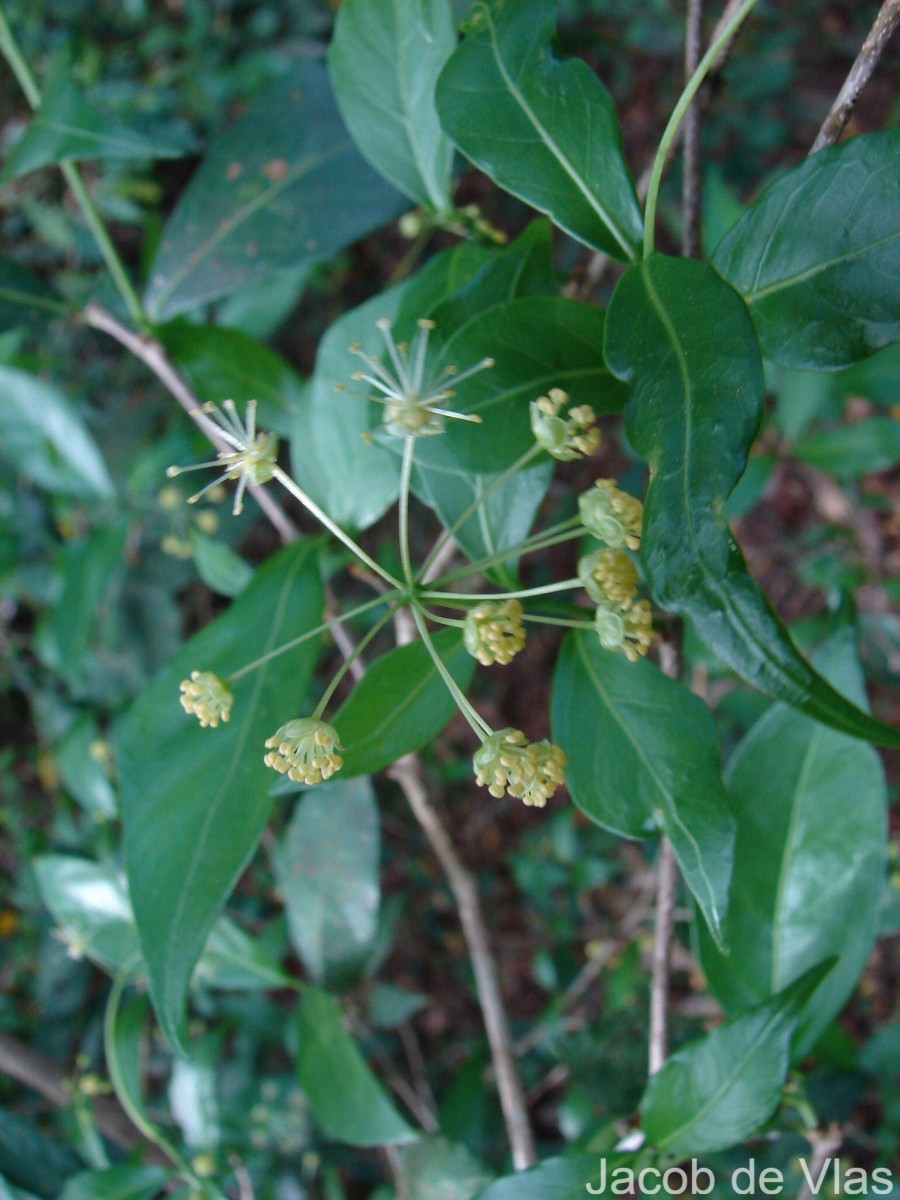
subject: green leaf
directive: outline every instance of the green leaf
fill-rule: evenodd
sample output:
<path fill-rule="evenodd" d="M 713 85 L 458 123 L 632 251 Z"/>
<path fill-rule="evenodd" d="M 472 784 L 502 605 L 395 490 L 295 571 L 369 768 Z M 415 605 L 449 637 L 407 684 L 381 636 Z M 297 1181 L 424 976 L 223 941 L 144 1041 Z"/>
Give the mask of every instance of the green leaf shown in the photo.
<path fill-rule="evenodd" d="M 478 5 L 469 19 L 469 33 L 447 64 L 437 84 L 437 106 L 443 126 L 465 155 L 502 187 L 549 216 L 561 228 L 579 240 L 626 262 L 636 259 L 641 242 L 642 220 L 634 186 L 623 156 L 620 128 L 612 97 L 587 64 L 577 59 L 562 61 L 554 55 L 556 0 L 492 0 Z"/>
<path fill-rule="evenodd" d="M 428 744 L 442 731 L 458 709 L 423 643 L 418 640 L 388 652 L 372 663 L 332 721 L 345 748 L 342 776 L 370 775 L 391 765 L 401 757 Z M 475 661 L 465 649 L 458 630 L 444 630 L 432 636 L 437 651 L 458 686 L 465 691 L 474 673 Z"/>
<path fill-rule="evenodd" d="M 185 320 L 176 320 L 157 330 L 157 335 L 201 402 L 211 401 L 219 404 L 225 398 L 233 398 L 242 412 L 248 399 L 257 399 L 258 405 L 257 426 L 285 435 L 290 433 L 292 418 L 299 408 L 304 390 L 304 382 L 289 363 L 269 347 L 236 329 L 194 324 Z"/>
<path fill-rule="evenodd" d="M 275 852 L 274 863 L 278 887 L 284 899 L 292 941 L 314 981 L 327 984 L 352 974 L 363 963 L 377 931 L 380 896 L 378 810 L 368 778 L 324 784 L 303 794 L 297 803 L 286 832 Z"/>
<path fill-rule="evenodd" d="M 791 1038 L 801 1008 L 831 966 L 827 963 L 812 970 L 773 999 L 675 1053 L 651 1079 L 641 1103 L 644 1131 L 651 1145 L 678 1158 L 714 1153 L 736 1144 L 753 1134 L 772 1114 L 780 1100 L 790 1058 Z"/>
<path fill-rule="evenodd" d="M 34 1122 L 18 1115 L 7 1104 L 5 1110 L 0 1108 L 0 1170 L 2 1177 L 14 1186 L 22 1188 L 43 1198 L 59 1196 L 65 1179 L 81 1168 L 83 1164 L 73 1151 L 43 1134 Z M 16 1200 L 26 1200 L 18 1193 L 14 1193 Z"/>
<path fill-rule="evenodd" d="M 119 521 L 114 526 L 97 526 L 84 541 L 71 543 L 66 546 L 61 557 L 62 594 L 46 623 L 44 649 L 63 678 L 72 683 L 77 681 L 95 629 L 99 620 L 108 619 L 107 603 L 115 581 L 120 577 L 124 566 L 123 555 L 128 529 L 127 521 Z"/>
<path fill-rule="evenodd" d="M 856 983 L 874 943 L 886 877 L 886 787 L 882 765 L 874 749 L 824 727 L 783 705 L 776 705 L 750 730 L 728 764 L 728 782 L 737 810 L 737 840 L 727 928 L 732 955 L 725 959 L 702 940 L 703 967 L 713 989 L 732 1015 L 777 993 L 822 959 L 835 955 L 839 961 L 808 1003 L 798 1026 L 796 1053 L 808 1051 L 845 1002 Z M 856 654 L 853 628 L 846 628 L 825 644 L 816 661 L 844 692 L 864 703 L 865 689 Z"/>
<path fill-rule="evenodd" d="M 318 1123 L 327 1137 L 355 1146 L 375 1146 L 408 1143 L 418 1136 L 392 1105 L 344 1028 L 339 1008 L 334 1000 L 318 988 L 309 987 L 305 990 L 299 1013 L 299 1050 L 297 1062 L 298 1077 Z"/>
<path fill-rule="evenodd" d="M 845 366 L 900 338 L 900 320 L 896 300 L 896 280 L 900 270 L 900 188 L 896 187 L 900 160 L 900 131 L 894 130 L 855 137 L 845 144 L 820 151 L 769 187 L 721 242 L 711 260 L 719 271 L 744 296 L 750 308 L 766 357 L 789 366 L 827 370 Z"/>
<path fill-rule="evenodd" d="M 399 491 L 400 457 L 368 437 L 380 414 L 351 381 L 361 362 L 348 351 L 356 343 L 372 356 L 384 354 L 385 346 L 375 322 L 382 317 L 397 322 L 396 335 L 400 338 L 414 333 L 416 318 L 422 317 L 465 282 L 482 264 L 486 254 L 463 246 L 436 257 L 412 279 L 386 291 L 349 312 L 332 324 L 319 346 L 314 375 L 294 420 L 291 446 L 293 474 L 309 495 L 345 528 L 363 529 L 374 523 L 395 500 Z M 338 392 L 338 386 L 347 386 L 348 392 Z"/>
<path fill-rule="evenodd" d="M 98 1170 L 93 1170 L 81 1172 L 67 1180 L 58 1200 L 153 1200 L 165 1186 L 169 1177 L 166 1171 L 159 1167 L 123 1165 Z"/>
<path fill-rule="evenodd" d="M 78 413 L 55 387 L 21 370 L 0 366 L 0 455 L 18 471 L 40 487 L 52 492 L 86 498 L 108 499 L 114 495 L 114 488 L 99 450 Z"/>
<path fill-rule="evenodd" d="M 327 62 L 337 104 L 358 148 L 371 165 L 417 204 L 444 212 L 453 207 L 449 189 L 454 148 L 441 129 L 434 103 L 434 90 L 438 75 L 456 45 L 453 11 L 448 0 L 383 0 L 375 5 L 366 0 L 345 0 L 339 10 Z"/>
<path fill-rule="evenodd" d="M 0 329 L 5 330 L 23 325 L 32 325 L 45 322 L 51 316 L 68 314 L 70 308 L 44 280 L 5 255 L 0 255 Z"/>
<path fill-rule="evenodd" d="M 66 789 L 88 813 L 98 821 L 112 820 L 117 814 L 116 796 L 102 755 L 106 748 L 98 723 L 90 713 L 82 713 L 55 747 L 54 755 L 57 769 Z"/>
<path fill-rule="evenodd" d="M 797 457 L 841 480 L 855 479 L 870 472 L 890 470 L 900 463 L 900 421 L 886 417 L 871 417 L 839 428 L 807 437 L 793 448 Z"/>
<path fill-rule="evenodd" d="M 416 453 L 417 468 L 477 473 L 495 473 L 509 466 L 535 444 L 530 424 L 529 403 L 556 386 L 570 394 L 572 404 L 589 403 L 598 414 L 621 412 L 628 392 L 609 374 L 600 355 L 605 314 L 596 307 L 556 296 L 528 296 L 509 300 L 481 312 L 455 331 L 442 347 L 435 364 L 435 373 L 452 364 L 461 371 L 487 357 L 495 359 L 495 366 L 455 385 L 452 405 L 455 411 L 480 414 L 482 425 L 450 420 L 443 437 L 423 439 Z"/>
<path fill-rule="evenodd" d="M 138 699 L 124 719 L 117 737 L 127 872 L 154 1004 L 163 1029 L 175 1044 L 180 1045 L 180 1025 L 190 976 L 207 936 L 230 891 L 254 851 L 269 814 L 272 776 L 263 763 L 265 739 L 294 714 L 291 707 L 302 699 L 319 646 L 313 639 L 261 666 L 234 685 L 234 707 L 230 724 L 206 730 L 182 711 L 178 701 L 179 682 L 195 669 L 215 671 L 221 678 L 320 623 L 323 600 L 314 544 L 305 540 L 281 551 L 257 571 L 252 582 L 226 613 L 191 639 Z"/>
<path fill-rule="evenodd" d="M 224 542 L 210 538 L 195 530 L 192 535 L 194 560 L 200 577 L 207 586 L 221 595 L 233 597 L 239 594 L 249 583 L 253 575 L 253 568 L 234 550 Z"/>
<path fill-rule="evenodd" d="M 88 159 L 106 160 L 172 158 L 186 154 L 186 145 L 162 138 L 145 136 L 118 124 L 89 104 L 62 68 L 55 71 L 46 84 L 41 104 L 25 131 L 8 156 L 0 181 L 8 181 L 50 164 Z"/>
<path fill-rule="evenodd" d="M 401 1151 L 404 1172 L 408 1181 L 409 1194 L 419 1200 L 472 1200 L 492 1178 L 491 1173 L 462 1145 L 454 1144 L 441 1136 L 421 1140 Z"/>
<path fill-rule="evenodd" d="M 724 518 L 725 502 L 746 467 L 748 449 L 758 429 L 762 413 L 763 383 L 758 349 L 749 315 L 739 296 L 706 263 L 655 256 L 621 277 L 607 315 L 605 353 L 611 371 L 634 387 L 625 415 L 630 444 L 651 464 L 651 483 L 646 497 L 642 559 L 654 598 L 663 607 L 686 616 L 700 639 L 744 680 L 773 698 L 782 699 L 824 723 L 856 736 L 888 745 L 900 745 L 900 732 L 868 716 L 827 684 L 801 656 L 748 571 Z"/>
<path fill-rule="evenodd" d="M 568 754 L 567 783 L 574 801 L 593 821 L 623 836 L 642 838 L 660 829 L 668 834 L 686 882 L 696 898 L 714 938 L 721 945 L 734 845 L 735 825 L 731 804 L 721 778 L 719 737 L 716 724 L 705 704 L 681 685 L 667 678 L 647 658 L 633 663 L 601 648 L 595 635 L 581 632 L 571 635 L 563 646 L 554 682 L 552 708 L 554 736 Z"/>
<path fill-rule="evenodd" d="M 618 1164 L 614 1157 L 591 1154 L 581 1154 L 563 1158 L 550 1158 L 530 1169 L 497 1180 L 477 1195 L 477 1200 L 585 1200 L 587 1184 L 598 1181 L 605 1157 L 608 1171 Z M 623 1165 L 627 1158 L 622 1155 Z"/>
<path fill-rule="evenodd" d="M 33 860 L 33 868 L 42 900 L 59 926 L 72 953 L 86 956 L 110 973 L 136 978 L 145 973 L 125 873 L 112 862 L 98 863 L 78 856 L 44 855 Z M 214 926 L 193 975 L 192 984 L 229 990 L 287 986 L 291 981 L 263 948 L 226 917 L 220 917 Z"/>
<path fill-rule="evenodd" d="M 308 61 L 294 66 L 252 102 L 247 113 L 215 139 L 168 222 L 152 270 L 145 303 L 152 320 L 161 321 L 262 280 L 284 269 L 324 260 L 403 210 L 401 199 L 358 155 L 340 121 L 323 64 Z"/>

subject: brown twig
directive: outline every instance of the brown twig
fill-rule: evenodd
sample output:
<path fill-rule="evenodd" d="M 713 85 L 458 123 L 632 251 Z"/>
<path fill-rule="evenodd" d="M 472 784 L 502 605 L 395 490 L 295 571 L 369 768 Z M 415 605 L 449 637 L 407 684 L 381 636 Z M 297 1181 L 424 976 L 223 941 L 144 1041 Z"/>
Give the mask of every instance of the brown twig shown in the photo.
<path fill-rule="evenodd" d="M 662 836 L 657 861 L 657 898 L 651 973 L 650 1018 L 648 1065 L 649 1074 L 653 1076 L 663 1065 L 668 1055 L 668 1021 L 671 948 L 678 877 L 677 865 L 671 843 L 667 836 Z"/>
<path fill-rule="evenodd" d="M 683 221 L 684 225 L 683 254 L 687 257 L 698 257 L 700 252 L 700 241 L 702 197 L 701 126 L 702 108 L 696 98 L 689 108 L 684 119 L 683 196 Z M 703 0 L 688 0 L 685 41 L 685 79 L 690 81 L 703 55 Z"/>
<path fill-rule="evenodd" d="M 871 29 L 812 145 L 811 154 L 836 143 L 839 139 L 863 90 L 871 77 L 883 51 L 900 21 L 900 0 L 885 0 Z"/>
<path fill-rule="evenodd" d="M 68 1078 L 66 1071 L 56 1062 L 4 1033 L 0 1033 L 0 1072 L 32 1089 L 56 1107 L 67 1109 L 72 1105 L 72 1093 L 67 1086 Z M 102 1135 L 128 1152 L 142 1146 L 145 1162 L 169 1167 L 169 1160 L 159 1148 L 147 1142 L 131 1122 L 125 1111 L 113 1097 L 101 1095 L 92 1098 L 92 1105 L 97 1127 Z"/>
<path fill-rule="evenodd" d="M 97 304 L 89 304 L 82 315 L 88 325 L 111 336 L 140 360 L 152 371 L 184 410 L 189 413 L 201 408 L 200 402 L 169 359 L 159 341 L 133 332 L 123 325 L 107 311 Z M 270 494 L 261 486 L 250 484 L 248 489 L 285 544 L 297 539 L 300 532 Z M 210 430 L 206 433 L 219 450 L 230 452 L 231 448 Z"/>
<path fill-rule="evenodd" d="M 475 881 L 460 860 L 449 834 L 429 799 L 420 760 L 415 754 L 400 759 L 388 773 L 401 788 L 418 822 L 436 855 L 446 876 L 457 907 L 475 979 L 476 990 L 483 1017 L 514 1165 L 517 1170 L 526 1169 L 536 1161 L 536 1151 L 523 1088 L 513 1049 L 509 1025 L 501 992 L 498 967 L 492 951 Z"/>
<path fill-rule="evenodd" d="M 807 1178 L 797 1196 L 797 1200 L 810 1200 L 815 1193 L 808 1180 L 817 1180 L 828 1159 L 839 1151 L 844 1139 L 839 1126 L 835 1124 L 829 1127 L 828 1131 L 806 1131 L 805 1135 L 813 1147 L 813 1157 L 807 1168 L 806 1174 Z"/>

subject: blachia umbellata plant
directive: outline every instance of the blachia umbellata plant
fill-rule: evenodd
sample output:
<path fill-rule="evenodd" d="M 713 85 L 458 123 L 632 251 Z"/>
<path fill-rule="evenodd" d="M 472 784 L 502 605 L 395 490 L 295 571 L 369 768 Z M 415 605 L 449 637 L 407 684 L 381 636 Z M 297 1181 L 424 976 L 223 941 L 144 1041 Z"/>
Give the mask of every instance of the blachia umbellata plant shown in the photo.
<path fill-rule="evenodd" d="M 704 54 L 694 46 L 687 82 L 639 189 L 625 160 L 614 99 L 585 62 L 557 53 L 554 0 L 478 1 L 457 30 L 450 0 L 343 0 L 327 59 L 294 65 L 214 142 L 163 231 L 142 296 L 119 256 L 75 160 L 165 154 L 169 148 L 101 122 L 64 73 L 39 84 L 0 8 L 0 45 L 36 115 L 8 156 L 7 178 L 58 162 L 118 290 L 121 317 L 92 302 L 82 318 L 119 341 L 155 373 L 214 446 L 213 459 L 170 464 L 165 506 L 198 505 L 197 528 L 168 549 L 190 557 L 207 500 L 232 487 L 235 518 L 251 496 L 286 544 L 239 586 L 229 607 L 187 641 L 136 699 L 115 732 L 127 886 L 115 875 L 127 918 L 117 942 L 60 903 L 71 871 L 113 884 L 107 865 L 50 856 L 37 863 L 39 884 L 72 952 L 92 956 L 114 976 L 105 1029 L 107 1071 L 121 1103 L 193 1195 L 216 1195 L 244 1178 L 233 1164 L 179 1147 L 145 1109 L 138 1062 L 148 994 L 172 1054 L 191 1060 L 190 993 L 207 985 L 288 989 L 298 1079 L 321 1138 L 355 1147 L 388 1147 L 395 1196 L 410 1195 L 411 1155 L 433 1144 L 394 1106 L 341 1019 L 340 986 L 362 970 L 377 932 L 377 865 L 343 876 L 335 843 L 317 846 L 325 899 L 288 909 L 304 978 L 284 971 L 222 914 L 265 831 L 275 797 L 302 790 L 299 813 L 319 812 L 330 837 L 350 845 L 372 822 L 372 794 L 348 784 L 387 771 L 401 787 L 450 880 L 470 953 L 515 1172 L 539 1160 L 479 895 L 431 798 L 419 757 L 458 712 L 468 725 L 471 774 L 459 794 L 488 808 L 514 796 L 538 823 L 550 798 L 568 796 L 593 823 L 655 848 L 659 885 L 652 973 L 649 1079 L 634 1126 L 590 1120 L 570 1154 L 541 1163 L 529 1177 L 529 1198 L 580 1194 L 610 1154 L 620 1168 L 651 1170 L 739 1145 L 778 1111 L 816 1140 L 816 1115 L 787 1072 L 811 1050 L 853 990 L 874 940 L 885 883 L 886 791 L 874 745 L 900 747 L 900 732 L 868 713 L 846 606 L 812 659 L 801 653 L 749 571 L 729 526 L 729 503 L 760 429 L 766 391 L 763 364 L 815 372 L 847 369 L 898 339 L 898 131 L 839 139 L 848 113 L 898 15 L 889 0 L 811 156 L 767 186 L 705 258 L 697 239 L 698 127 L 704 85 L 733 51 L 757 0 L 727 4 Z M 285 395 L 286 366 L 261 358 L 259 396 L 226 367 L 251 351 L 248 336 L 177 318 L 288 268 L 323 260 L 400 214 L 418 255 L 437 230 L 459 241 L 335 322 L 323 339 L 311 380 Z M 475 668 L 504 671 L 539 626 L 562 631 L 544 738 L 486 719 Z M 697 952 L 725 1022 L 667 1056 L 667 963 L 678 877 L 693 901 Z M 681 627 L 711 659 L 773 703 L 733 753 L 723 780 L 719 728 L 707 702 L 682 678 Z M 540 215 L 512 243 L 475 207 L 454 202 L 455 151 Z M 637 465 L 624 481 L 600 473 L 545 520 L 547 489 L 589 466 L 601 443 L 621 429 Z M 657 214 L 666 164 L 684 140 L 684 255 L 657 251 Z M 578 277 L 563 287 L 552 258 L 558 234 L 591 250 L 590 274 L 618 278 L 606 311 L 580 297 Z M 515 1174 L 496 1180 L 439 1145 L 450 1196 L 503 1200 L 525 1194 Z M 18 275 L 19 303 L 60 306 Z M 212 472 L 192 496 L 177 489 L 182 475 L 202 467 Z M 336 1172 L 308 1179 L 316 1195 L 339 1195 Z M 301 870 L 282 852 L 277 869 L 285 892 Z M 553 575 L 568 543 L 575 574 Z M 100 459 L 93 492 L 110 500 Z M 297 534 L 301 511 L 319 531 Z M 228 955 L 241 983 L 223 982 Z M 211 396 L 210 377 L 231 385 Z"/>

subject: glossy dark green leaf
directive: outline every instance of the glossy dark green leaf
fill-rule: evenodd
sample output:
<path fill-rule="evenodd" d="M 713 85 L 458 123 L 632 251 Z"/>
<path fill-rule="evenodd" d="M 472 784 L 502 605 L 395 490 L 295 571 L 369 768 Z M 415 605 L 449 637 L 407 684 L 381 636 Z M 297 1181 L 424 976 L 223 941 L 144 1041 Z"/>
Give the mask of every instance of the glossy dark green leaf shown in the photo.
<path fill-rule="evenodd" d="M 376 1146 L 407 1143 L 416 1139 L 417 1135 L 390 1102 L 353 1041 L 345 1030 L 337 1003 L 326 993 L 313 986 L 305 990 L 299 1013 L 299 1051 L 297 1061 L 298 1076 L 319 1125 L 327 1137 L 356 1146 Z"/>
<path fill-rule="evenodd" d="M 0 455 L 38 486 L 53 492 L 87 498 L 110 499 L 114 494 L 114 488 L 101 454 L 79 414 L 56 387 L 22 370 L 0 366 Z"/>
<path fill-rule="evenodd" d="M 732 1015 L 770 997 L 827 957 L 836 956 L 837 964 L 806 1005 L 799 1024 L 795 1049 L 799 1054 L 809 1049 L 848 998 L 867 960 L 876 935 L 886 876 L 886 787 L 882 765 L 874 749 L 820 725 L 783 705 L 774 705 L 743 740 L 728 765 L 728 781 L 737 811 L 737 841 L 727 929 L 732 954 L 726 959 L 702 941 L 704 970 L 714 990 Z M 848 628 L 833 636 L 816 658 L 824 673 L 859 703 L 865 703 L 865 689 L 855 650 L 853 630 Z"/>
<path fill-rule="evenodd" d="M 14 328 L 21 325 L 42 322 L 55 315 L 64 315 L 69 311 L 69 307 L 42 278 L 23 267 L 13 259 L 0 254 L 0 329 Z"/>
<path fill-rule="evenodd" d="M 321 622 L 323 599 L 314 545 L 303 541 L 285 549 L 259 569 L 250 585 L 223 615 L 189 641 L 134 704 L 122 724 L 117 738 L 128 880 L 154 1003 L 162 1028 L 176 1044 L 191 974 L 207 935 L 237 879 L 254 850 L 270 811 L 273 774 L 263 765 L 264 741 L 283 723 L 298 715 L 292 707 L 301 701 L 319 647 L 314 639 L 270 661 L 234 685 L 234 710 L 229 724 L 205 729 L 180 709 L 178 684 L 195 669 L 215 671 L 221 678 Z"/>
<path fill-rule="evenodd" d="M 247 113 L 215 139 L 168 222 L 153 266 L 145 302 L 152 320 L 164 320 L 210 300 L 258 282 L 286 268 L 323 260 L 398 214 L 404 206 L 400 196 L 369 167 L 354 148 L 336 110 L 324 64 L 308 61 L 296 65 L 252 102 Z"/>
<path fill-rule="evenodd" d="M 491 0 L 477 5 L 468 22 L 468 34 L 443 71 L 437 89 L 437 106 L 443 126 L 465 155 L 499 185 L 551 217 L 557 225 L 581 241 L 627 262 L 637 258 L 642 232 L 642 221 L 634 186 L 623 157 L 620 127 L 612 97 L 587 64 L 577 59 L 561 60 L 554 54 L 556 0 Z"/>
<path fill-rule="evenodd" d="M 872 417 L 839 428 L 809 436 L 794 447 L 795 454 L 804 461 L 842 480 L 854 479 L 871 472 L 890 470 L 900 463 L 900 421 L 886 417 Z"/>
<path fill-rule="evenodd" d="M 607 315 L 605 353 L 611 370 L 634 387 L 625 416 L 630 443 L 651 465 L 651 481 L 646 500 L 642 557 L 653 595 L 660 606 L 684 615 L 707 646 L 748 683 L 774 698 L 785 700 L 814 718 L 850 734 L 887 745 L 900 745 L 900 732 L 870 717 L 831 688 L 798 652 L 762 592 L 750 576 L 724 517 L 725 502 L 746 467 L 748 450 L 762 418 L 763 385 L 759 354 L 750 318 L 740 297 L 706 263 L 655 256 L 628 272 L 618 284 Z"/>
<path fill-rule="evenodd" d="M 452 364 L 461 371 L 485 358 L 494 358 L 495 365 L 454 386 L 453 409 L 482 416 L 482 424 L 449 420 L 444 436 L 421 440 L 415 459 L 420 468 L 492 474 L 509 466 L 535 444 L 530 424 L 529 403 L 555 386 L 567 392 L 573 404 L 589 403 L 598 414 L 620 412 L 628 393 L 606 368 L 601 357 L 604 317 L 601 309 L 557 296 L 526 296 L 495 305 L 469 320 L 444 343 L 434 365 L 437 372 Z"/>
<path fill-rule="evenodd" d="M 391 765 L 399 758 L 428 744 L 442 731 L 458 709 L 423 643 L 418 641 L 390 651 L 369 665 L 366 674 L 332 720 L 345 749 L 342 777 L 372 774 Z M 474 673 L 475 661 L 464 648 L 460 634 L 454 630 L 444 630 L 433 636 L 435 647 L 458 686 L 465 690 Z"/>
<path fill-rule="evenodd" d="M 588 1183 L 597 1188 L 605 1158 L 607 1173 L 617 1165 L 627 1165 L 627 1156 L 606 1156 L 594 1154 L 579 1154 L 563 1158 L 549 1158 L 530 1169 L 497 1180 L 477 1194 L 476 1200 L 585 1200 Z"/>
<path fill-rule="evenodd" d="M 434 90 L 439 73 L 457 44 L 451 0 L 381 0 L 375 5 L 366 0 L 344 0 L 339 10 L 328 58 L 329 71 L 339 109 L 360 151 L 372 166 L 417 204 L 444 212 L 452 207 L 449 189 L 454 148 L 442 131 L 434 103 Z"/>
<path fill-rule="evenodd" d="M 143 159 L 179 157 L 186 152 L 186 145 L 163 138 L 149 137 L 120 125 L 88 103 L 64 70 L 57 70 L 46 83 L 41 104 L 25 131 L 8 156 L 1 178 L 4 182 L 50 164 L 87 159 L 109 160 L 138 158 Z"/>
<path fill-rule="evenodd" d="M 198 325 L 182 320 L 177 320 L 157 330 L 159 338 L 201 402 L 211 401 L 220 404 L 225 397 L 235 400 L 241 412 L 249 399 L 258 400 L 257 426 L 282 434 L 289 434 L 293 416 L 299 407 L 305 383 L 290 364 L 269 347 L 238 330 L 215 326 Z"/>
<path fill-rule="evenodd" d="M 594 634 L 578 632 L 565 641 L 554 681 L 552 711 L 554 737 L 568 754 L 567 783 L 574 801 L 592 820 L 624 836 L 641 838 L 660 830 L 668 834 L 686 882 L 696 898 L 714 938 L 721 944 L 733 855 L 735 824 L 731 803 L 721 778 L 719 735 L 707 705 L 680 684 L 667 678 L 647 658 L 631 664 L 622 656 L 603 650 Z"/>
<path fill-rule="evenodd" d="M 412 279 L 388 290 L 347 313 L 331 325 L 319 347 L 314 375 L 294 419 L 291 445 L 293 474 L 300 484 L 341 526 L 360 530 L 374 523 L 397 497 L 399 488 L 400 458 L 390 448 L 371 440 L 369 434 L 382 412 L 366 399 L 365 386 L 352 383 L 352 374 L 360 368 L 360 360 L 349 352 L 349 347 L 357 344 L 373 356 L 385 354 L 385 344 L 375 322 L 383 317 L 397 322 L 397 337 L 413 336 L 416 318 L 423 317 L 460 286 L 483 264 L 485 253 L 462 246 L 436 257 Z"/>
<path fill-rule="evenodd" d="M 58 1200 L 154 1200 L 164 1187 L 169 1177 L 163 1168 L 132 1165 L 121 1165 L 103 1169 L 80 1172 L 68 1180 Z"/>
<path fill-rule="evenodd" d="M 828 970 L 830 963 L 813 969 L 769 1001 L 676 1052 L 651 1079 L 641 1103 L 644 1130 L 650 1144 L 678 1158 L 712 1153 L 736 1145 L 756 1131 L 770 1116 L 780 1101 L 790 1059 L 791 1040 L 800 1010 Z"/>
<path fill-rule="evenodd" d="M 379 872 L 379 824 L 377 807 L 369 779 L 340 780 L 312 788 L 299 798 L 286 831 L 275 852 L 274 861 L 277 883 L 285 902 L 292 942 L 314 981 L 327 984 L 360 966 L 377 932 L 380 897 Z"/>
<path fill-rule="evenodd" d="M 35 1121 L 20 1115 L 7 1104 L 0 1112 L 0 1170 L 2 1177 L 15 1187 L 26 1189 L 24 1193 L 14 1192 L 14 1200 L 26 1200 L 32 1193 L 44 1199 L 58 1196 L 66 1178 L 82 1168 L 82 1161 L 70 1148 L 42 1133 Z"/>
<path fill-rule="evenodd" d="M 795 367 L 831 369 L 847 365 L 900 338 L 900 310 L 897 305 L 896 282 L 900 268 L 900 131 L 893 130 L 855 137 L 841 145 L 821 150 L 770 186 L 725 237 L 713 255 L 713 264 L 743 295 L 751 311 L 766 358 Z"/>

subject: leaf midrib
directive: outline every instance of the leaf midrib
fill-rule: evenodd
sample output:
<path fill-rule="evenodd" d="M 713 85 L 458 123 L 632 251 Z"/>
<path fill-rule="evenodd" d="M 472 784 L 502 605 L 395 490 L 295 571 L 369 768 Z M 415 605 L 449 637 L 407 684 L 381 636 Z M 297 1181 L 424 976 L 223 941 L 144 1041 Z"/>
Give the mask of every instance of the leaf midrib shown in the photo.
<path fill-rule="evenodd" d="M 485 10 L 493 54 L 499 72 L 513 98 L 550 152 L 584 197 L 588 204 L 608 230 L 624 253 L 626 262 L 634 261 L 634 252 L 603 205 L 587 186 L 577 171 L 543 125 L 507 71 L 500 53 L 492 12 Z"/>
<path fill-rule="evenodd" d="M 767 286 L 754 290 L 749 290 L 743 293 L 744 298 L 748 304 L 753 304 L 771 295 L 790 287 L 797 286 L 820 274 L 870 253 L 900 238 L 900 230 L 876 241 L 872 242 L 825 262 L 815 264 L 801 272 L 783 278 Z"/>

